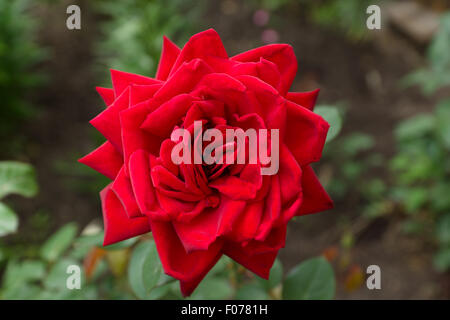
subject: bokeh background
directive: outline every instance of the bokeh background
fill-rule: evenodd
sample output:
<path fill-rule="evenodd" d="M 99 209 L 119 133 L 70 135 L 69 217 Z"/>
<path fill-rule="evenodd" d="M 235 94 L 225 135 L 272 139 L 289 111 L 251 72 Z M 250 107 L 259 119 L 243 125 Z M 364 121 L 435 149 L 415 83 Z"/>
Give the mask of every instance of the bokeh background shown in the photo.
<path fill-rule="evenodd" d="M 98 191 L 109 182 L 76 160 L 104 141 L 87 122 L 104 108 L 94 86 L 109 86 L 109 68 L 153 76 L 157 65 L 164 34 L 181 47 L 192 34 L 213 27 L 220 35 L 230 56 L 269 43 L 281 42 L 292 44 L 299 61 L 299 70 L 291 91 L 321 90 L 317 105 L 332 126 L 334 139 L 327 142 L 322 161 L 314 166 L 321 181 L 335 202 L 335 210 L 298 218 L 290 223 L 286 247 L 279 252 L 285 274 L 301 261 L 322 254 L 334 268 L 337 299 L 450 299 L 450 0 L 407 1 L 325 0 L 182 0 L 62 1 L 0 0 L 0 160 L 4 161 L 0 170 L 0 299 L 77 298 L 57 290 L 67 275 L 57 261 L 79 261 L 93 285 L 83 298 L 135 298 L 128 290 L 127 265 L 131 254 L 130 249 L 119 247 L 106 253 L 79 235 L 92 235 L 102 227 Z M 366 286 L 366 267 L 373 264 L 381 267 L 382 290 L 368 290 Z M 366 8 L 371 4 L 381 5 L 382 30 L 368 30 Z M 81 30 L 67 30 L 66 7 L 76 3 L 81 9 Z M 222 284 L 215 282 L 201 298 L 211 298 Z M 259 298 L 259 292 L 248 290 L 246 298 Z M 227 298 L 235 296 L 224 288 Z"/>

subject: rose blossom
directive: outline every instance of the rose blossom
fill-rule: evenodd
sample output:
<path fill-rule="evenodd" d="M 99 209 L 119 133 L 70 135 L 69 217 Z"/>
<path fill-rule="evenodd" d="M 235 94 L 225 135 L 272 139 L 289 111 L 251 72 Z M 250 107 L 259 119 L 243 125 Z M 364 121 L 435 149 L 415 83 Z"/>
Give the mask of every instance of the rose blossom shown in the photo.
<path fill-rule="evenodd" d="M 181 50 L 165 37 L 162 52 L 155 78 L 111 70 L 112 89 L 96 88 L 108 107 L 90 122 L 108 141 L 79 161 L 114 180 L 100 193 L 105 227 L 104 246 L 152 231 L 164 272 L 180 281 L 182 295 L 189 295 L 224 253 L 259 276 L 267 279 L 279 249 L 284 247 L 287 224 L 292 217 L 331 209 L 332 203 L 309 164 L 320 159 L 329 125 L 323 118 L 312 112 L 318 92 L 288 92 L 297 71 L 297 61 L 291 46 L 284 44 L 266 45 L 229 58 L 218 34 L 211 29 L 193 36 Z M 193 131 L 194 121 L 201 121 L 205 129 L 214 128 L 223 132 L 227 129 L 279 129 L 279 171 L 273 175 L 261 175 L 262 161 L 242 164 L 175 164 L 171 159 L 171 152 L 176 143 L 169 138 L 174 130 L 181 128 Z"/>

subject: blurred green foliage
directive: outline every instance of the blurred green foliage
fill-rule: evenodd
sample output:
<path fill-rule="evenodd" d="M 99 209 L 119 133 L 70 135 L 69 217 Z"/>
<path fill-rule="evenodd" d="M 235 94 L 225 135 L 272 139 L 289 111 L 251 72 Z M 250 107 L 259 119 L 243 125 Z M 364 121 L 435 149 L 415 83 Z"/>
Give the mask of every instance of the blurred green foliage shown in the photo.
<path fill-rule="evenodd" d="M 199 27 L 200 16 L 206 4 L 205 0 L 125 0 L 121 1 L 98 1 L 96 10 L 104 15 L 105 19 L 101 26 L 104 36 L 97 48 L 97 52 L 102 68 L 110 68 L 145 75 L 154 75 L 157 67 L 162 46 L 163 35 L 180 44 L 187 40 Z"/>
<path fill-rule="evenodd" d="M 36 195 L 38 188 L 33 167 L 27 164 L 13 161 L 0 161 L 0 200 L 11 194 L 17 194 L 26 197 L 32 197 Z M 5 204 L 0 201 L 0 237 L 15 232 L 18 227 L 18 219 L 16 213 Z"/>
<path fill-rule="evenodd" d="M 440 102 L 432 113 L 417 115 L 400 123 L 395 132 L 398 150 L 391 162 L 391 167 L 395 175 L 394 185 L 391 193 L 395 201 L 399 202 L 410 217 L 405 224 L 405 231 L 428 235 L 437 242 L 439 250 L 435 258 L 435 264 L 438 270 L 448 270 L 450 266 L 450 185 L 450 100 L 445 100 Z"/>
<path fill-rule="evenodd" d="M 2 154 L 13 152 L 8 149 L 14 149 L 15 145 L 12 140 L 17 139 L 20 135 L 20 131 L 17 126 L 25 119 L 33 113 L 33 109 L 26 99 L 30 89 L 42 82 L 43 77 L 39 74 L 33 73 L 32 69 L 36 64 L 42 60 L 45 55 L 44 51 L 34 43 L 34 36 L 36 25 L 35 19 L 30 15 L 29 10 L 31 2 L 27 0 L 18 0 L 14 1 L 0 1 L 0 95 L 1 99 L 0 118 L 0 141 L 8 141 L 8 143 L 2 143 Z"/>
<path fill-rule="evenodd" d="M 0 299 L 148 299 L 152 300 L 169 299 L 182 299 L 178 282 L 164 273 L 159 259 L 154 241 L 146 236 L 132 239 L 110 246 L 102 247 L 103 232 L 89 232 L 87 227 L 77 238 L 77 227 L 73 224 L 67 224 L 48 239 L 33 256 L 25 256 L 9 251 L 0 287 Z M 279 260 L 275 261 L 268 281 L 253 275 L 224 255 L 210 271 L 194 292 L 188 299 L 243 299 L 247 300 L 260 299 L 333 299 L 335 292 L 335 279 L 332 267 L 325 258 L 314 258 L 303 262 L 297 266 L 284 278 L 283 267 Z M 70 275 L 68 266 L 78 266 L 80 270 L 81 289 L 67 289 L 67 280 Z"/>
<path fill-rule="evenodd" d="M 419 85 L 423 93 L 427 95 L 434 93 L 438 89 L 450 85 L 450 13 L 447 13 L 442 16 L 438 33 L 437 33 L 427 51 L 427 66 L 413 72 L 406 77 L 403 82 L 406 86 L 415 85 Z"/>
<path fill-rule="evenodd" d="M 359 40 L 365 37 L 367 34 L 366 20 L 368 16 L 366 12 L 367 7 L 375 3 L 370 0 L 320 0 L 318 1 L 308 1 L 308 4 L 311 5 L 311 17 L 313 21 L 320 25 L 339 30 L 351 39 Z"/>

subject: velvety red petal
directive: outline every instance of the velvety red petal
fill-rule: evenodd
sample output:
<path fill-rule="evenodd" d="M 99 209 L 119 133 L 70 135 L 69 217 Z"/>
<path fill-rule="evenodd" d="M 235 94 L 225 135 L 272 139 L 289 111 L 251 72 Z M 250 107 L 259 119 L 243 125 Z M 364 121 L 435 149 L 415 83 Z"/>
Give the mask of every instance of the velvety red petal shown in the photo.
<path fill-rule="evenodd" d="M 315 105 L 319 94 L 320 89 L 318 89 L 308 92 L 288 92 L 286 96 L 287 99 L 312 111 L 313 111 Z"/>
<path fill-rule="evenodd" d="M 149 85 L 161 83 L 160 81 L 155 79 L 131 73 L 111 69 L 110 72 L 114 91 L 116 97 L 120 96 L 127 87 L 132 84 L 145 85 Z"/>
<path fill-rule="evenodd" d="M 180 122 L 183 116 L 184 117 L 187 111 L 191 105 L 194 99 L 193 97 L 187 94 L 180 94 L 168 101 L 163 104 L 158 108 L 149 114 L 143 123 L 142 122 L 141 128 L 154 135 L 161 137 L 168 137 L 173 130 L 175 125 Z"/>
<path fill-rule="evenodd" d="M 109 185 L 101 191 L 100 195 L 102 203 L 104 226 L 105 232 L 103 245 L 105 246 L 143 234 L 144 234 L 150 231 L 150 225 L 147 217 L 142 217 L 131 219 L 128 218 L 122 205 Z"/>
<path fill-rule="evenodd" d="M 208 271 L 217 260 L 223 245 L 223 241 L 217 241 L 212 244 L 208 250 L 198 251 L 187 253 L 170 222 L 162 222 L 151 220 L 152 233 L 154 238 L 159 256 L 164 269 L 165 273 L 181 281 L 191 282 L 197 280 Z"/>
<path fill-rule="evenodd" d="M 275 260 L 277 255 L 277 251 L 259 254 L 253 254 L 249 255 L 246 251 L 243 250 L 240 244 L 229 242 L 227 242 L 224 247 L 223 252 L 232 259 L 234 260 L 257 275 L 265 279 L 269 279 L 270 270 Z"/>
<path fill-rule="evenodd" d="M 316 176 L 313 170 L 310 166 L 306 166 L 302 168 L 303 170 L 302 180 L 303 194 L 303 202 L 297 214 L 298 215 L 302 215 L 314 213 L 326 210 L 333 208 L 333 202 L 325 190 Z"/>
<path fill-rule="evenodd" d="M 264 201 L 259 201 L 255 202 L 247 203 L 244 211 L 240 213 L 232 227 L 231 231 L 226 235 L 228 239 L 237 242 L 244 242 L 253 239 L 259 227 L 264 207 Z"/>
<path fill-rule="evenodd" d="M 263 46 L 237 55 L 231 58 L 231 60 L 243 62 L 258 62 L 262 58 L 263 58 L 277 65 L 281 78 L 281 84 L 278 91 L 284 96 L 288 91 L 295 77 L 297 70 L 297 60 L 293 49 L 290 45 L 284 44 L 270 44 L 272 45 Z"/>
<path fill-rule="evenodd" d="M 157 200 L 154 188 L 151 181 L 150 170 L 150 161 L 148 153 L 143 150 L 137 150 L 130 156 L 129 163 L 129 174 L 134 195 L 138 206 L 141 212 L 155 219 L 169 220 L 166 213 L 162 211 Z"/>
<path fill-rule="evenodd" d="M 270 187 L 269 194 L 265 200 L 265 204 L 264 211 L 255 239 L 262 241 L 267 237 L 281 213 L 281 204 L 280 185 L 279 178 L 276 174 L 276 176 L 272 176 L 272 181 Z"/>
<path fill-rule="evenodd" d="M 301 195 L 302 189 L 302 171 L 296 160 L 292 154 L 284 144 L 280 146 L 280 162 L 280 166 L 278 174 L 280 182 L 281 197 L 283 205 L 291 201 Z"/>
<path fill-rule="evenodd" d="M 222 196 L 218 207 L 205 209 L 202 213 L 188 223 L 174 222 L 174 228 L 184 247 L 187 252 L 198 250 L 207 250 L 218 237 L 230 231 L 237 216 L 242 212 L 245 207 L 245 201 L 235 201 Z"/>
<path fill-rule="evenodd" d="M 123 160 L 122 156 L 111 143 L 107 141 L 99 147 L 93 151 L 77 161 L 84 164 L 113 180 L 114 180 L 117 175 L 123 164 Z"/>
<path fill-rule="evenodd" d="M 216 31 L 212 29 L 207 30 L 199 33 L 191 37 L 189 41 L 185 45 L 181 51 L 175 62 L 170 74 L 171 76 L 184 62 L 188 62 L 194 59 L 198 58 L 206 61 L 212 57 L 227 58 L 228 56 L 219 35 L 218 35 Z"/>
<path fill-rule="evenodd" d="M 163 45 L 160 58 L 159 63 L 156 74 L 156 79 L 165 81 L 167 79 L 170 72 L 181 50 L 170 40 L 165 35 L 163 38 Z"/>
<path fill-rule="evenodd" d="M 162 84 L 156 84 L 152 85 L 131 85 L 130 88 L 130 107 L 147 100 L 151 99 L 156 92 L 157 91 L 161 88 Z"/>
<path fill-rule="evenodd" d="M 211 68 L 203 61 L 199 59 L 195 59 L 191 61 L 183 63 L 177 70 L 164 84 L 161 89 L 156 92 L 153 100 L 154 108 L 155 109 L 160 105 L 175 96 L 184 93 L 190 93 L 192 90 L 204 76 L 212 72 Z"/>
<path fill-rule="evenodd" d="M 212 259 L 210 263 L 199 276 L 194 279 L 189 281 L 185 281 L 181 280 L 180 283 L 180 288 L 181 292 L 184 297 L 191 295 L 191 294 L 196 288 L 206 275 L 218 261 L 221 258 L 222 254 L 220 251 L 217 254 L 215 259 Z"/>
<path fill-rule="evenodd" d="M 89 122 L 106 138 L 106 139 L 114 145 L 118 151 L 122 152 L 122 144 L 121 129 L 119 113 L 123 110 L 127 109 L 129 105 L 129 89 L 127 89 L 106 109 Z"/>
<path fill-rule="evenodd" d="M 122 141 L 125 163 L 127 164 L 132 153 L 140 149 L 148 151 L 152 154 L 157 155 L 159 151 L 159 149 L 162 139 L 140 128 L 141 125 L 145 120 L 150 111 L 150 110 L 146 102 L 143 102 L 121 112 L 120 115 L 122 130 Z"/>
<path fill-rule="evenodd" d="M 137 205 L 133 190 L 131 184 L 130 179 L 126 176 L 125 171 L 125 167 L 122 167 L 118 175 L 113 183 L 111 188 L 113 192 L 114 192 L 124 208 L 126 213 L 129 218 L 133 218 L 138 217 L 142 215 Z"/>
<path fill-rule="evenodd" d="M 287 118 L 285 138 L 285 143 L 296 159 L 300 166 L 303 166 L 318 161 L 321 157 L 323 147 L 325 143 L 327 133 L 330 125 L 320 116 L 312 112 L 307 109 L 287 100 L 286 102 L 287 110 Z"/>
<path fill-rule="evenodd" d="M 104 101 L 107 106 L 109 106 L 114 101 L 115 97 L 114 90 L 110 88 L 96 87 L 96 90 L 101 97 Z"/>

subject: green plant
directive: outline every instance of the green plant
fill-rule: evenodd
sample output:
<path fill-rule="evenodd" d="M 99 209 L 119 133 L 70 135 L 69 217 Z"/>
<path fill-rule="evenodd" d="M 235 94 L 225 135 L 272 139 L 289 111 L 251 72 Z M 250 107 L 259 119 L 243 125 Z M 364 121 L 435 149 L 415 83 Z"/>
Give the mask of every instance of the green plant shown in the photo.
<path fill-rule="evenodd" d="M 373 4 L 373 1 L 367 0 L 348 0 L 344 1 L 336 0 L 326 0 L 322 1 L 315 1 L 311 5 L 310 12 L 313 21 L 323 26 L 337 28 L 347 35 L 349 38 L 358 40 L 364 38 L 367 34 L 366 21 L 367 17 L 366 10 L 369 5 Z"/>
<path fill-rule="evenodd" d="M 104 39 L 97 48 L 99 59 L 106 67 L 144 75 L 151 75 L 155 73 L 160 53 L 163 34 L 179 42 L 185 41 L 199 26 L 195 25 L 204 6 L 197 1 L 189 0 L 127 0 L 112 2 L 99 2 L 98 11 L 105 15 L 108 19 L 100 25 L 104 35 Z"/>
<path fill-rule="evenodd" d="M 23 163 L 11 161 L 0 161 L 0 200 L 11 194 L 17 194 L 26 197 L 33 197 L 37 192 L 38 188 L 36 183 L 34 170 L 30 165 Z M 18 226 L 18 218 L 14 211 L 1 201 L 0 204 L 0 237 L 15 232 Z"/>
<path fill-rule="evenodd" d="M 0 96 L 2 100 L 2 105 L 0 109 L 0 141 L 8 141 L 8 144 L 3 143 L 2 152 L 7 153 L 11 151 L 6 148 L 14 149 L 14 144 L 10 142 L 13 137 L 17 143 L 18 132 L 17 126 L 25 119 L 32 114 L 33 110 L 26 99 L 29 90 L 41 82 L 42 76 L 32 72 L 32 68 L 44 58 L 44 51 L 35 44 L 34 39 L 34 30 L 36 23 L 29 13 L 30 1 L 26 0 L 18 0 L 16 1 L 0 1 Z"/>
<path fill-rule="evenodd" d="M 404 79 L 403 84 L 407 86 L 414 85 L 419 85 L 423 93 L 427 95 L 434 93 L 438 89 L 450 85 L 450 56 L 448 53 L 450 50 L 450 12 L 442 16 L 439 29 L 427 51 L 427 66 L 411 73 Z"/>
<path fill-rule="evenodd" d="M 425 235 L 436 241 L 439 250 L 435 258 L 435 266 L 440 270 L 448 270 L 450 266 L 450 200 L 449 196 L 450 190 L 450 100 L 444 100 L 437 105 L 433 113 L 417 115 L 400 123 L 395 131 L 398 152 L 392 160 L 391 165 L 395 179 L 395 185 L 391 193 L 396 201 L 402 205 L 409 218 L 405 225 L 405 230 Z"/>

